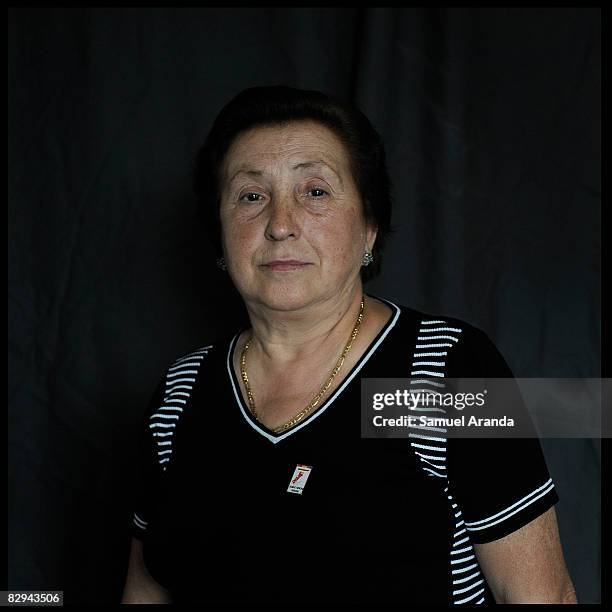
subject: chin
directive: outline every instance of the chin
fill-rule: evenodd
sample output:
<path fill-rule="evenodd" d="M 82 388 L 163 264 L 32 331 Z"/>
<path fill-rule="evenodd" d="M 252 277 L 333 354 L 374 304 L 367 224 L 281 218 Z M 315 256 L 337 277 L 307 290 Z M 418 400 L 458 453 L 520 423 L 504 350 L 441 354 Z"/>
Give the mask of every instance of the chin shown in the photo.
<path fill-rule="evenodd" d="M 277 286 L 271 285 L 265 288 L 258 294 L 261 302 L 265 303 L 269 307 L 278 310 L 287 310 L 285 311 L 295 310 L 308 304 L 317 296 L 316 292 L 311 291 L 309 287 L 302 284 L 292 287 L 289 282 L 283 286 Z"/>

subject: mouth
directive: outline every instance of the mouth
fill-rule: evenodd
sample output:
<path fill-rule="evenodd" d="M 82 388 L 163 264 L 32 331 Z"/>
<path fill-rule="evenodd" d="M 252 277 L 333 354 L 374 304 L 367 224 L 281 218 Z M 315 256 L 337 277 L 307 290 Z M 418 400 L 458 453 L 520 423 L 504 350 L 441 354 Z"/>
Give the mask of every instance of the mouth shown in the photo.
<path fill-rule="evenodd" d="M 289 271 L 302 269 L 313 264 L 302 262 L 294 260 L 289 260 L 285 261 L 276 261 L 260 266 L 266 270 L 273 271 Z"/>

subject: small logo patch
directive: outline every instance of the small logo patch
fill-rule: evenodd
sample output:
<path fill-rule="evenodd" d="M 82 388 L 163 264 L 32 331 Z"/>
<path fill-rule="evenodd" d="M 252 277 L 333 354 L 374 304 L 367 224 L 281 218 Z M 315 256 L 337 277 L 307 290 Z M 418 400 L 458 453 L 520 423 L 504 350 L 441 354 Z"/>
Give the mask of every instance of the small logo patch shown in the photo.
<path fill-rule="evenodd" d="M 291 478 L 287 491 L 293 493 L 302 494 L 304 487 L 313 466 L 309 466 L 301 464 L 297 464 L 294 472 Z"/>

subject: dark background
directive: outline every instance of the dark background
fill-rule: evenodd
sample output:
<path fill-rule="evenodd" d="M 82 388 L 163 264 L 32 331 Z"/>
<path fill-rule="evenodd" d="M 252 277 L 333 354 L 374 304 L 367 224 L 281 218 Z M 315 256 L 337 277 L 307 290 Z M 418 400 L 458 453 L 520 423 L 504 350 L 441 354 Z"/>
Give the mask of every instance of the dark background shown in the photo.
<path fill-rule="evenodd" d="M 63 589 L 66 602 L 119 602 L 129 554 L 130 497 L 140 419 L 158 378 L 173 359 L 236 329 L 244 311 L 239 297 L 220 271 L 197 223 L 190 181 L 191 160 L 220 108 L 242 89 L 256 85 L 282 84 L 317 89 L 358 104 L 385 139 L 395 196 L 394 223 L 398 229 L 386 251 L 382 276 L 365 286 L 367 291 L 427 312 L 462 318 L 488 332 L 518 377 L 600 377 L 600 8 L 424 9 L 182 9 L 13 9 L 8 10 L 9 243 L 8 288 L 9 424 L 9 589 Z M 542 440 L 542 445 L 561 500 L 556 506 L 565 556 L 580 602 L 599 602 L 600 534 L 600 447 L 597 440 Z"/>

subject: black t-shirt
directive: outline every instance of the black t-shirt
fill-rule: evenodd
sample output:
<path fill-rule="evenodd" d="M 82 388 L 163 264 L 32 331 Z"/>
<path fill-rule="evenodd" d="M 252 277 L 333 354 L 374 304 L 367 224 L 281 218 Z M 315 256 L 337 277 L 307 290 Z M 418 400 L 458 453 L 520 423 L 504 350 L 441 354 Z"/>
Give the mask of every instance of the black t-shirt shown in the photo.
<path fill-rule="evenodd" d="M 143 541 L 144 561 L 151 575 L 171 592 L 175 602 L 324 603 L 396 603 L 495 604 L 472 545 L 499 539 L 528 523 L 559 501 L 537 438 L 454 438 L 424 431 L 408 439 L 361 437 L 361 378 L 406 378 L 423 373 L 443 377 L 513 377 L 510 367 L 484 332 L 457 318 L 432 315 L 374 296 L 388 305 L 394 313 L 337 390 L 299 424 L 279 434 L 267 429 L 252 416 L 240 392 L 240 383 L 232 367 L 235 344 L 243 328 L 215 344 L 204 346 L 176 360 L 163 374 L 144 416 L 132 529 L 133 536 Z M 304 483 L 301 493 L 288 490 L 295 479 Z"/>

